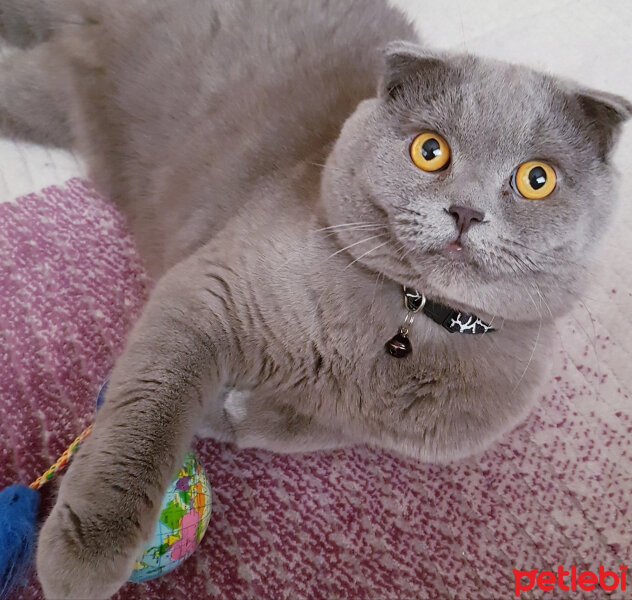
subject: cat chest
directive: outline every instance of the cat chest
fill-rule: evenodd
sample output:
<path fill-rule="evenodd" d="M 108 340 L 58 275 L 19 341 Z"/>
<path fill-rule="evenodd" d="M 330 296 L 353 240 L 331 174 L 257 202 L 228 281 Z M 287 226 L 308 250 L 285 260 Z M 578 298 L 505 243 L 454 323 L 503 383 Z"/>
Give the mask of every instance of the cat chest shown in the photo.
<path fill-rule="evenodd" d="M 462 375 L 446 368 L 445 361 L 412 355 L 403 359 L 394 358 L 381 348 L 379 353 L 368 351 L 346 355 L 338 348 L 322 352 L 313 344 L 300 358 L 295 360 L 290 368 L 283 368 L 269 358 L 265 373 L 276 371 L 278 376 L 262 385 L 260 389 L 280 399 L 285 398 L 306 410 L 328 414 L 332 409 L 341 410 L 348 414 L 359 414 L 374 407 L 397 411 L 421 400 L 431 402 L 443 397 L 448 381 L 448 388 L 463 379 Z"/>

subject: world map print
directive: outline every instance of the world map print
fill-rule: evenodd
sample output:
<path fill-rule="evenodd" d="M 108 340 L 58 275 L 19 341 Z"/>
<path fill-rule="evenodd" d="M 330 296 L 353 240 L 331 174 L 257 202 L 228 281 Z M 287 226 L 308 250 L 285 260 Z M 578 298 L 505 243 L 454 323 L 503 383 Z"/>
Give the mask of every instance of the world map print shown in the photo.
<path fill-rule="evenodd" d="M 203 536 L 209 523 L 211 512 L 211 490 L 205 471 L 192 452 L 186 455 L 184 464 L 165 494 L 154 536 L 144 553 L 137 560 L 130 581 L 138 583 L 158 577 L 174 569 L 193 553 Z"/>

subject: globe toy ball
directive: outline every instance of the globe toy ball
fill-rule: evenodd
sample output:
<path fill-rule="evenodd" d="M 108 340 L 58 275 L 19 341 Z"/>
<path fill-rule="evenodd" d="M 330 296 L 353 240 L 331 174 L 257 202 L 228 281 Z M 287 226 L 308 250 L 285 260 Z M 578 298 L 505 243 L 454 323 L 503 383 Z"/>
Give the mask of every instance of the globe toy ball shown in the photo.
<path fill-rule="evenodd" d="M 159 518 L 153 538 L 143 553 L 138 558 L 130 578 L 130 582 L 139 583 L 153 579 L 173 570 L 192 554 L 200 542 L 207 528 L 211 513 L 211 490 L 205 471 L 193 453 L 189 453 L 175 478 L 167 490 L 162 502 Z"/>

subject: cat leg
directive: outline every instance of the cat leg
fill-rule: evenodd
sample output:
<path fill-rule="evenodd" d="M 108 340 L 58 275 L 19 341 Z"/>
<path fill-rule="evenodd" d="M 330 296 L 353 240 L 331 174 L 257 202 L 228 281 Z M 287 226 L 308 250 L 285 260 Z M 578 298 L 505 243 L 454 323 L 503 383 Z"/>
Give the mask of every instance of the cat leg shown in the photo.
<path fill-rule="evenodd" d="M 50 42 L 25 51 L 15 51 L 0 61 L 0 134 L 6 137 L 47 145 L 70 148 L 72 139 L 69 122 L 65 92 L 70 84 L 67 80 L 67 72 L 55 59 L 55 55 Z"/>
<path fill-rule="evenodd" d="M 354 444 L 343 433 L 318 423 L 314 418 L 296 412 L 291 404 L 273 405 L 259 401 L 251 392 L 233 390 L 227 394 L 224 404 L 225 421 L 230 424 L 231 433 L 237 446 L 241 448 L 260 448 L 277 453 L 301 453 L 345 447 Z"/>
<path fill-rule="evenodd" d="M 223 307 L 201 299 L 200 291 L 187 285 L 189 278 L 200 280 L 200 274 L 172 278 L 169 273 L 157 286 L 140 320 L 134 328 L 125 351 L 113 370 L 105 401 L 97 416 L 93 431 L 74 459 L 61 484 L 57 502 L 41 531 L 37 556 L 37 570 L 46 598 L 108 598 L 128 579 L 139 552 L 152 536 L 164 493 L 190 445 L 209 389 L 220 393 L 226 368 L 223 363 L 232 350 Z"/>

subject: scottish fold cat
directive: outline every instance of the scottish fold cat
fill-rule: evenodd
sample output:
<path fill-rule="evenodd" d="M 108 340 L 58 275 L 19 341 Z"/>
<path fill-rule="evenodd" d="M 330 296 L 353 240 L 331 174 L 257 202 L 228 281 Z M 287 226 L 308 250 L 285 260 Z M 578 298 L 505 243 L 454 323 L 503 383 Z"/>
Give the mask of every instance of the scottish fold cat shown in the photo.
<path fill-rule="evenodd" d="M 381 0 L 0 0 L 0 31 L 17 49 L 0 64 L 0 123 L 5 135 L 78 149 L 85 156 L 93 181 L 125 212 L 156 286 L 113 372 L 107 396 L 92 433 L 63 480 L 56 505 L 41 531 L 37 564 L 42 587 L 48 598 L 100 598 L 110 596 L 126 581 L 140 547 L 151 534 L 163 492 L 196 431 L 243 446 L 292 453 L 366 442 L 428 461 L 448 461 L 480 451 L 521 420 L 529 410 L 545 368 L 553 318 L 564 313 L 583 286 L 588 260 L 606 229 L 615 204 L 616 175 L 610 161 L 623 122 L 632 115 L 632 105 L 622 98 L 516 65 L 424 48 L 404 16 Z"/>

